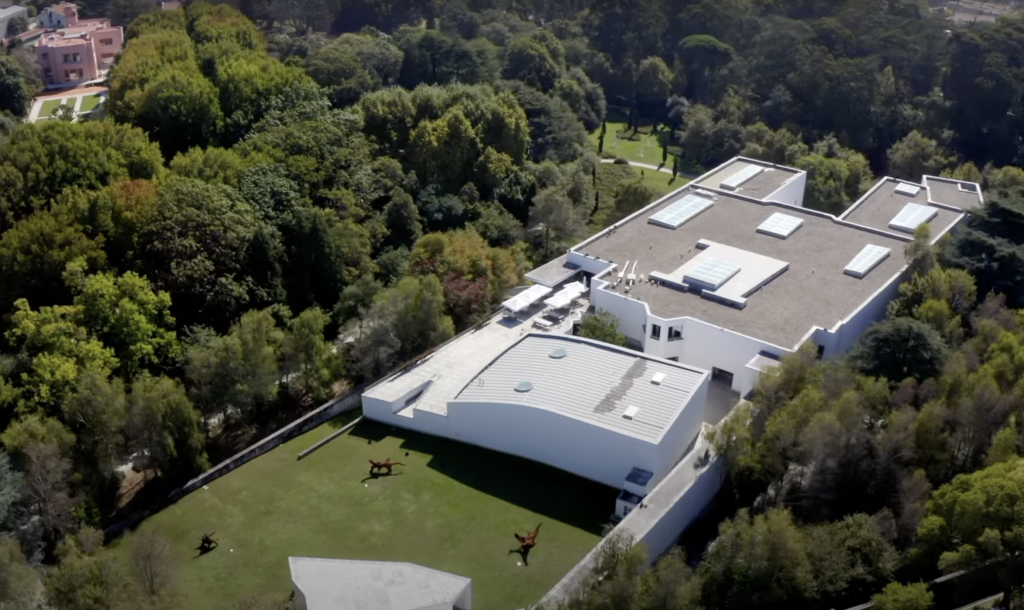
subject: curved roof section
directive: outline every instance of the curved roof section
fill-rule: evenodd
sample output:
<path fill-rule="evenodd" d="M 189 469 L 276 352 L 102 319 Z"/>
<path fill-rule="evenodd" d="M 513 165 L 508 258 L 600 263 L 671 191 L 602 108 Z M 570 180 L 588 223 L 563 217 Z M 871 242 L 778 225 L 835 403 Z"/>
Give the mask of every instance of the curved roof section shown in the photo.
<path fill-rule="evenodd" d="M 688 404 L 708 373 L 701 370 L 629 350 L 578 337 L 531 334 L 515 344 L 487 366 L 457 395 L 453 402 L 514 404 L 545 410 L 599 426 L 615 432 L 657 443 Z M 623 417 L 628 407 L 635 407 L 639 410 L 629 420 Z M 523 381 L 533 385 L 529 392 L 516 391 Z M 565 357 L 554 359 L 551 355 L 555 349 L 565 350 Z M 656 373 L 665 374 L 659 385 L 651 382 Z"/>
<path fill-rule="evenodd" d="M 293 583 L 304 594 L 307 610 L 409 610 L 449 608 L 471 583 L 470 579 L 410 563 L 311 558 L 307 557 L 288 557 Z"/>

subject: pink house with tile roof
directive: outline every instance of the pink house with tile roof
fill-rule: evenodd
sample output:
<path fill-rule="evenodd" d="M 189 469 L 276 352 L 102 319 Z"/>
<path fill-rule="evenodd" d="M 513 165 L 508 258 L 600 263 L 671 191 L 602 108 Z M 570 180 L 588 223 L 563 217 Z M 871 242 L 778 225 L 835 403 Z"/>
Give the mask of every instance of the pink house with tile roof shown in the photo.
<path fill-rule="evenodd" d="M 37 60 L 40 65 L 43 79 L 47 87 L 67 86 L 98 79 L 104 76 L 113 64 L 124 43 L 123 29 L 119 26 L 112 26 L 109 19 L 79 19 L 77 6 L 71 3 L 61 3 L 48 8 L 44 14 L 51 16 L 52 23 L 59 25 L 59 29 L 49 30 L 41 36 L 36 47 Z"/>

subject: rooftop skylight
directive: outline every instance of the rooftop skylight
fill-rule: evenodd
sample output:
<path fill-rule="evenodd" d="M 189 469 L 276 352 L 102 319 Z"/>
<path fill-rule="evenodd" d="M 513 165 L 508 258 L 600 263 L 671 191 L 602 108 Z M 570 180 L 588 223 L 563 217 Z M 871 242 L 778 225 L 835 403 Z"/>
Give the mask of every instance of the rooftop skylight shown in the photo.
<path fill-rule="evenodd" d="M 924 223 L 931 221 L 938 213 L 938 209 L 930 206 L 913 203 L 908 203 L 888 225 L 890 228 L 909 233 L 913 233 L 918 226 Z"/>
<path fill-rule="evenodd" d="M 650 223 L 675 229 L 713 205 L 713 201 L 692 194 L 688 194 L 678 201 L 671 204 L 648 219 Z"/>
<path fill-rule="evenodd" d="M 858 278 L 863 278 L 872 270 L 888 257 L 891 251 L 889 248 L 873 245 L 866 245 L 844 269 L 845 274 Z"/>
<path fill-rule="evenodd" d="M 788 238 L 792 234 L 803 225 L 804 220 L 800 218 L 780 213 L 773 213 L 770 217 L 757 227 L 758 232 L 763 233 L 784 239 Z"/>

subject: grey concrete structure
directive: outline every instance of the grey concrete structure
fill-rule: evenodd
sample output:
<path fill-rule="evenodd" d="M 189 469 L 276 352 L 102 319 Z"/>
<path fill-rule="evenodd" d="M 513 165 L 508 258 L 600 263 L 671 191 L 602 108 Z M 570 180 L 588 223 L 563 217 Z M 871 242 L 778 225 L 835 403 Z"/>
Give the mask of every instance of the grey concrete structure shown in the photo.
<path fill-rule="evenodd" d="M 295 596 L 291 606 L 296 610 L 471 610 L 471 579 L 409 563 L 327 559 L 290 556 L 289 561 Z"/>

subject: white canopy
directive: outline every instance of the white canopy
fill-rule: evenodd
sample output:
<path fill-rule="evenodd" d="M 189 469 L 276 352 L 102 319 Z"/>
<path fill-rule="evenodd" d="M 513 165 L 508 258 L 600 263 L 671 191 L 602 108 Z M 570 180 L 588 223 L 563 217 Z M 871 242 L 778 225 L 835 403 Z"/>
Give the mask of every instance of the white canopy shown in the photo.
<path fill-rule="evenodd" d="M 577 298 L 586 292 L 587 288 L 580 282 L 573 282 L 564 286 L 560 291 L 550 298 L 545 301 L 545 304 L 556 309 L 567 307 Z"/>
<path fill-rule="evenodd" d="M 529 307 L 552 292 L 552 289 L 538 284 L 530 287 L 507 301 L 503 302 L 503 307 L 514 313 L 517 313 Z"/>

